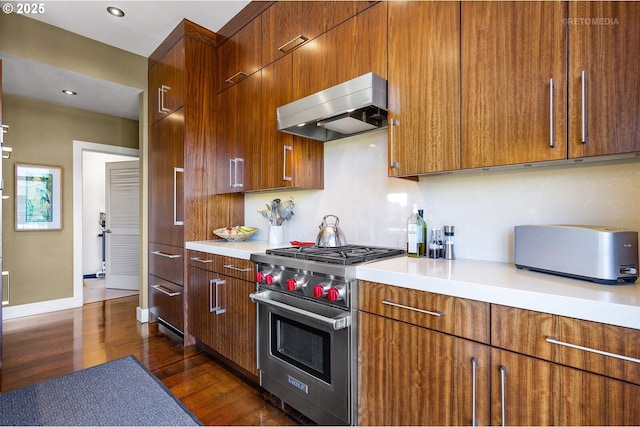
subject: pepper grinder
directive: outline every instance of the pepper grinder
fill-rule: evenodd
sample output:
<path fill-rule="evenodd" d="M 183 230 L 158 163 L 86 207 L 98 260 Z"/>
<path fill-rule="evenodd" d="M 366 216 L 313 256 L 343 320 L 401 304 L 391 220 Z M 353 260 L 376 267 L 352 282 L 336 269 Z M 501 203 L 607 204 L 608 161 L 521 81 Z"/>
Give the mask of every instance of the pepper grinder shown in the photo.
<path fill-rule="evenodd" d="M 454 232 L 454 226 L 444 226 L 445 244 L 445 259 L 451 260 L 455 259 L 454 252 L 454 244 L 453 240 Z"/>

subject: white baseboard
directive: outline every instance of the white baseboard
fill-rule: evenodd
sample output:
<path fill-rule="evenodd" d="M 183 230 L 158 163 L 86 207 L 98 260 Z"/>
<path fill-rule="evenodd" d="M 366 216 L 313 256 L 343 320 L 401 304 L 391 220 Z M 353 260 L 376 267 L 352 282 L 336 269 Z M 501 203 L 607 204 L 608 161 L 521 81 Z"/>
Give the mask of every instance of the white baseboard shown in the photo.
<path fill-rule="evenodd" d="M 143 323 L 148 323 L 149 321 L 149 310 L 147 309 L 143 309 L 137 306 L 136 311 L 136 317 L 138 322 Z"/>
<path fill-rule="evenodd" d="M 76 307 L 74 303 L 74 298 L 67 298 L 45 301 L 34 303 L 12 306 L 7 306 L 2 309 L 2 320 L 5 320 L 27 316 L 52 312 L 74 308 Z"/>

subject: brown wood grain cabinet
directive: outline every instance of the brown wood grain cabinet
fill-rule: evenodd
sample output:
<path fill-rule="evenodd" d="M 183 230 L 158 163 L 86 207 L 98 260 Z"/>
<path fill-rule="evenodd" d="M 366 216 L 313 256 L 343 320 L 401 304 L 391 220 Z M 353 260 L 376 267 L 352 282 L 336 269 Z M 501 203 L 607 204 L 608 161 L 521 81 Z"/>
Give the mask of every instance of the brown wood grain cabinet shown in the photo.
<path fill-rule="evenodd" d="M 640 334 L 638 330 L 543 313 L 361 281 L 359 285 L 359 388 L 359 423 L 365 425 L 471 425 L 473 419 L 477 424 L 508 425 L 639 425 L 640 414 Z"/>
<path fill-rule="evenodd" d="M 451 171 L 460 167 L 460 2 L 434 2 L 409 1 L 405 2 L 388 2 L 388 58 L 389 175 L 402 177 L 434 172 Z"/>
<path fill-rule="evenodd" d="M 202 240 L 209 237 L 205 231 L 209 198 L 205 176 L 202 172 L 207 160 L 205 154 L 208 141 L 213 136 L 213 87 L 214 77 L 211 72 L 216 62 L 215 50 L 216 34 L 184 19 L 149 57 L 149 101 L 151 121 L 149 133 L 149 309 L 152 314 L 160 318 L 188 336 L 188 319 L 184 319 L 187 288 L 184 288 L 184 241 L 189 240 Z M 158 101 L 157 96 L 163 93 L 157 90 L 157 82 L 170 82 L 165 85 L 171 88 L 164 93 L 164 100 Z M 168 105 L 167 111 L 154 120 L 154 108 L 158 103 Z M 153 281 L 165 280 L 164 286 L 153 288 Z M 181 297 L 169 296 L 178 292 L 179 286 Z M 167 287 L 173 287 L 171 292 L 162 293 Z M 176 320 L 176 312 L 181 314 L 180 321 Z M 169 302 L 175 306 L 168 310 Z"/>
<path fill-rule="evenodd" d="M 567 48 L 566 25 L 566 3 L 559 1 L 528 2 L 462 2 L 461 26 L 462 70 L 461 80 L 462 94 L 462 122 L 461 169 L 565 159 L 567 151 L 567 90 L 566 52 Z"/>
<path fill-rule="evenodd" d="M 628 1 L 592 2 L 578 2 L 570 1 L 568 26 L 569 42 L 569 157 L 573 158 L 633 152 L 640 152 L 640 127 L 637 122 L 640 115 L 640 56 L 637 49 L 640 44 L 640 3 Z"/>
<path fill-rule="evenodd" d="M 484 424 L 489 423 L 489 379 L 490 347 L 486 344 L 458 337 L 441 331 L 453 332 L 489 340 L 489 304 L 367 282 L 359 282 L 359 357 L 358 418 L 361 425 L 470 425 L 475 423 Z M 470 303 L 475 309 L 468 311 Z"/>
<path fill-rule="evenodd" d="M 217 75 L 216 84 L 216 92 L 218 92 L 232 86 L 260 69 L 262 65 L 261 58 L 261 16 L 258 16 L 219 46 L 217 50 L 217 66 L 215 70 L 209 70 Z"/>
<path fill-rule="evenodd" d="M 261 136 L 262 140 L 260 161 L 261 173 L 260 189 L 292 188 L 322 189 L 324 185 L 324 146 L 322 142 L 299 137 L 295 137 L 289 134 L 277 131 L 276 126 L 276 108 L 294 100 L 292 96 L 293 85 L 290 78 L 292 70 L 292 56 L 288 55 L 263 68 L 262 74 L 261 102 L 263 115 Z"/>
<path fill-rule="evenodd" d="M 149 85 L 149 106 L 150 122 L 152 123 L 170 114 L 179 108 L 183 106 L 184 90 L 184 63 L 185 47 L 184 40 L 180 39 L 150 68 L 148 77 Z"/>
<path fill-rule="evenodd" d="M 261 72 L 258 71 L 235 85 L 217 94 L 217 125 L 215 144 L 215 169 L 216 173 L 215 184 L 217 194 L 239 193 L 258 189 L 260 182 L 260 158 L 262 110 L 260 104 Z"/>
<path fill-rule="evenodd" d="M 197 340 L 255 378 L 258 374 L 256 360 L 256 306 L 249 300 L 249 294 L 255 291 L 255 282 L 253 282 L 254 265 L 250 261 L 193 251 L 188 251 L 189 263 L 188 271 L 189 295 L 188 314 L 190 322 L 190 331 Z"/>
<path fill-rule="evenodd" d="M 385 3 L 377 3 L 367 9 L 293 51 L 293 99 L 299 99 L 314 93 L 367 73 L 374 72 L 385 79 L 387 75 L 387 51 L 386 47 L 387 29 L 387 11 Z"/>

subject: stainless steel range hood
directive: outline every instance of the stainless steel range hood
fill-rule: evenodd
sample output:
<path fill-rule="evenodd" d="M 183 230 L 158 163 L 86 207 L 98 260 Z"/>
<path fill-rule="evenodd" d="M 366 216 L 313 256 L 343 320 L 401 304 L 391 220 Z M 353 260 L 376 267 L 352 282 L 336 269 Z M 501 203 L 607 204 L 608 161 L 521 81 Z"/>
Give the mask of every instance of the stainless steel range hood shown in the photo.
<path fill-rule="evenodd" d="M 374 73 L 369 73 L 277 108 L 277 130 L 284 132 L 325 142 L 375 130 L 387 127 L 387 81 Z"/>

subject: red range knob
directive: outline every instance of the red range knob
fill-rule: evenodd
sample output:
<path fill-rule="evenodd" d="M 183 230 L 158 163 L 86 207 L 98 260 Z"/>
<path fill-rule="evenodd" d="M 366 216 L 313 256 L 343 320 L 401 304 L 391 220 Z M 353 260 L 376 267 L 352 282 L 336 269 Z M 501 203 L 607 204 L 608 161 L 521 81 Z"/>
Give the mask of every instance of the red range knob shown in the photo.
<path fill-rule="evenodd" d="M 259 271 L 257 273 L 256 271 L 255 278 L 256 282 L 261 283 L 264 279 L 264 273 Z"/>
<path fill-rule="evenodd" d="M 297 288 L 297 283 L 295 279 L 288 279 L 286 282 L 287 289 L 290 291 L 295 291 Z"/>
<path fill-rule="evenodd" d="M 323 296 L 324 296 L 325 291 L 323 286 L 319 285 L 315 285 L 313 289 L 313 294 L 315 298 L 320 298 Z"/>
<path fill-rule="evenodd" d="M 269 274 L 267 274 L 264 279 L 265 283 L 268 285 L 272 285 L 274 281 L 274 279 L 273 275 Z"/>
<path fill-rule="evenodd" d="M 327 296 L 328 300 L 332 302 L 335 301 L 339 300 L 341 297 L 339 290 L 335 288 L 332 288 L 328 290 Z"/>

